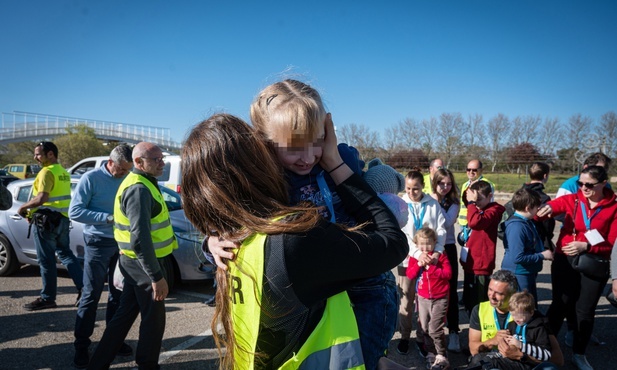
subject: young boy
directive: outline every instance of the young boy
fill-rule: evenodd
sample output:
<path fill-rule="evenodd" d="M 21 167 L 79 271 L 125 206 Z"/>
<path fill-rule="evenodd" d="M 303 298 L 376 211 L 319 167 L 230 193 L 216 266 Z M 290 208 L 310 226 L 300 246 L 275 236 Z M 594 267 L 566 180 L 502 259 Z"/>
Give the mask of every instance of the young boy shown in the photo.
<path fill-rule="evenodd" d="M 522 187 L 513 194 L 512 203 L 515 213 L 505 223 L 505 234 L 504 241 L 505 253 L 501 268 L 515 273 L 520 289 L 529 291 L 537 303 L 537 294 L 536 281 L 538 272 L 542 270 L 542 260 L 552 260 L 554 254 L 549 250 L 545 250 L 543 241 L 533 220 L 541 204 L 541 199 L 538 193 Z"/>
<path fill-rule="evenodd" d="M 468 251 L 465 259 L 463 251 L 461 255 L 461 262 L 464 272 L 463 302 L 466 310 L 469 314 L 475 305 L 487 300 L 488 284 L 492 273 L 495 267 L 495 256 L 498 227 L 505 209 L 504 207 L 492 201 L 493 194 L 491 184 L 484 181 L 479 181 L 472 184 L 466 192 L 468 226 L 470 230 L 466 244 Z"/>
<path fill-rule="evenodd" d="M 452 274 L 452 270 L 447 255 L 443 252 L 439 257 L 437 264 L 423 263 L 414 258 L 410 257 L 406 273 L 408 278 L 412 280 L 417 279 L 417 306 L 421 330 L 417 331 L 423 336 L 424 347 L 428 353 L 426 357 L 428 368 L 432 370 L 441 370 L 450 368 L 446 352 L 447 348 L 444 328 L 448 305 L 449 287 L 449 280 Z M 437 239 L 437 233 L 429 227 L 423 227 L 414 234 L 413 241 L 419 250 L 429 256 L 433 255 Z"/>
<path fill-rule="evenodd" d="M 505 338 L 508 344 L 517 347 L 523 352 L 523 356 L 519 361 L 513 360 L 503 357 L 497 353 L 492 353 L 483 360 L 490 362 L 494 368 L 509 370 L 527 370 L 535 368 L 538 364 L 528 358 L 531 356 L 540 361 L 549 361 L 552 354 L 547 320 L 539 311 L 535 310 L 535 301 L 532 295 L 528 292 L 524 291 L 512 295 L 509 302 L 509 312 L 513 319 L 508 325 L 508 330 L 511 335 Z"/>

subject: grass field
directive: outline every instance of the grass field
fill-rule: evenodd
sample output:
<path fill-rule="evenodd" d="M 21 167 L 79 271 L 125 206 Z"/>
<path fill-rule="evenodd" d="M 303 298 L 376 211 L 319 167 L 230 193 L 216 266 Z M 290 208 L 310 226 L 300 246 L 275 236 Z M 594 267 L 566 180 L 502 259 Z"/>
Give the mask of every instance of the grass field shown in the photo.
<path fill-rule="evenodd" d="M 512 193 L 521 187 L 524 183 L 529 182 L 529 177 L 525 174 L 520 175 L 508 173 L 492 173 L 488 172 L 483 175 L 495 184 L 496 190 L 498 192 Z M 548 181 L 545 185 L 545 193 L 552 194 L 556 193 L 560 185 L 567 179 L 574 175 L 558 174 L 550 175 Z M 454 174 L 457 185 L 461 187 L 463 183 L 467 181 L 466 173 L 462 172 L 456 172 Z"/>

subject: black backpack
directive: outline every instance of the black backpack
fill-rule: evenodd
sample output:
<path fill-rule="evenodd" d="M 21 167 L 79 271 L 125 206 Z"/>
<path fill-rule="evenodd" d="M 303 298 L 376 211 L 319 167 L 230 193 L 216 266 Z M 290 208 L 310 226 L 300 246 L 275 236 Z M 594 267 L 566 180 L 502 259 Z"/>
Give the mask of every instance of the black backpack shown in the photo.
<path fill-rule="evenodd" d="M 502 218 L 499 224 L 498 229 L 498 237 L 500 240 L 504 240 L 505 236 L 505 229 L 506 227 L 505 222 L 511 218 L 514 215 L 515 211 L 512 204 L 512 200 L 510 200 L 504 205 L 505 209 L 504 213 L 502 214 Z"/>

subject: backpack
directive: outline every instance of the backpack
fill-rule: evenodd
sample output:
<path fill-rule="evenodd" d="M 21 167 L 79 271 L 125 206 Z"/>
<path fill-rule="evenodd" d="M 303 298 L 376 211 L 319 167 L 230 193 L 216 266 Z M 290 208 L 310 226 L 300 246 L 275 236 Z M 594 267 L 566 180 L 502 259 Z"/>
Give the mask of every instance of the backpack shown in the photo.
<path fill-rule="evenodd" d="M 506 227 L 505 222 L 511 218 L 514 215 L 515 211 L 512 204 L 512 200 L 509 200 L 505 205 L 504 203 L 505 210 L 503 214 L 502 213 L 502 218 L 498 226 L 498 237 L 500 240 L 504 240 L 505 236 L 505 229 Z"/>

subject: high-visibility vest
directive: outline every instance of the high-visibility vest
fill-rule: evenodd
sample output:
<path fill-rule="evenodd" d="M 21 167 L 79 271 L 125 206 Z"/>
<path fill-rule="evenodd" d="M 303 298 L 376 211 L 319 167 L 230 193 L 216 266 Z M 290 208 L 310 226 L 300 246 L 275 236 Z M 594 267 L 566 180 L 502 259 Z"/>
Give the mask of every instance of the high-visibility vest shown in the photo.
<path fill-rule="evenodd" d="M 461 227 L 467 226 L 468 223 L 467 218 L 467 208 L 463 201 L 463 196 L 470 185 L 470 181 L 468 181 L 463 184 L 461 190 L 460 207 L 458 219 L 458 222 Z M 479 181 L 484 181 L 490 184 L 493 194 L 495 188 L 494 184 L 489 180 L 483 177 L 479 177 Z"/>
<path fill-rule="evenodd" d="M 483 342 L 495 337 L 498 331 L 497 324 L 495 320 L 495 308 L 491 306 L 489 301 L 480 302 L 478 311 L 479 315 L 479 320 L 481 327 L 481 335 L 482 333 L 481 341 Z M 505 327 L 500 329 L 506 329 L 508 323 L 514 320 L 513 319 L 510 314 L 506 320 Z"/>
<path fill-rule="evenodd" d="M 71 185 L 70 176 L 66 170 L 58 163 L 43 167 L 37 176 L 45 176 L 45 171 L 48 171 L 52 173 L 54 177 L 54 185 L 49 194 L 48 200 L 38 208 L 47 208 L 61 213 L 68 218 L 68 213 L 71 197 Z M 35 180 L 32 193 L 34 198 L 40 191 L 37 187 L 37 181 Z M 35 212 L 37 210 L 32 208 L 31 213 Z"/>
<path fill-rule="evenodd" d="M 154 200 L 160 204 L 162 208 L 161 212 L 151 219 L 151 235 L 156 257 L 161 258 L 170 254 L 179 247 L 174 234 L 166 204 L 159 189 L 147 179 L 144 176 L 130 172 L 126 177 L 121 184 L 116 195 L 114 205 L 114 237 L 117 242 L 120 249 L 125 255 L 131 258 L 137 258 L 135 253 L 130 244 L 130 223 L 128 219 L 121 209 L 121 198 L 125 190 L 131 186 L 139 183 L 145 185 L 149 190 Z"/>
<path fill-rule="evenodd" d="M 265 234 L 257 233 L 244 240 L 235 260 L 230 262 L 230 287 L 232 324 L 236 341 L 234 352 L 234 369 L 250 370 L 254 369 L 255 355 L 260 324 L 263 281 Z M 365 369 L 356 321 L 347 292 L 343 292 L 328 298 L 321 320 L 299 350 L 279 368 L 284 370 L 299 369 Z"/>
<path fill-rule="evenodd" d="M 429 195 L 433 193 L 432 186 L 432 181 L 430 177 L 430 173 L 423 175 L 423 180 L 424 184 L 423 193 L 428 194 L 430 194 Z"/>

